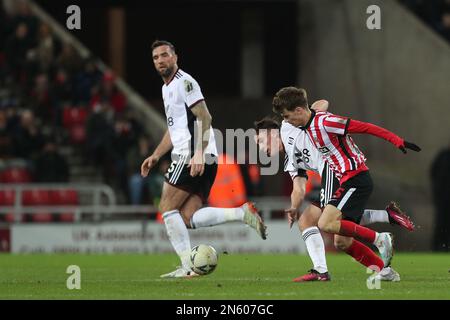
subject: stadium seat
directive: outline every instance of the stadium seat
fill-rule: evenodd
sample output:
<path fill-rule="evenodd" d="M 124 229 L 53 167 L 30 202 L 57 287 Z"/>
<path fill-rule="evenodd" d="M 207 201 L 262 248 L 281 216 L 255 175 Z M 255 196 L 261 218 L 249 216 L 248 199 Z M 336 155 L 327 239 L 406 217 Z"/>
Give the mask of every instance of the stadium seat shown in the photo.
<path fill-rule="evenodd" d="M 70 189 L 64 190 L 54 190 L 50 191 L 50 203 L 53 205 L 63 206 L 64 205 L 79 205 L 78 193 L 76 190 Z M 58 215 L 58 220 L 64 222 L 74 222 L 74 213 L 67 212 L 69 213 L 62 213 Z"/>
<path fill-rule="evenodd" d="M 76 125 L 80 125 L 84 126 L 87 116 L 87 112 L 85 108 L 79 108 L 73 107 L 71 108 L 65 108 L 63 112 L 63 126 L 68 129 L 69 129 Z"/>
<path fill-rule="evenodd" d="M 50 200 L 49 191 L 47 190 L 24 190 L 22 196 L 22 202 L 24 206 L 28 206 L 47 205 L 51 205 Z"/>
<path fill-rule="evenodd" d="M 77 205 L 78 203 L 78 193 L 76 190 L 70 189 L 66 189 L 68 190 L 53 190 L 49 191 L 50 201 L 51 205 Z"/>
<path fill-rule="evenodd" d="M 28 169 L 24 168 L 9 168 L 0 173 L 0 182 L 7 183 L 28 183 L 32 181 L 31 175 Z"/>
<path fill-rule="evenodd" d="M 29 206 L 50 205 L 50 201 L 49 190 L 25 190 L 22 194 L 22 202 L 24 206 Z M 52 222 L 52 214 L 48 212 L 41 212 L 43 213 L 27 214 L 27 220 L 30 220 L 34 222 Z"/>
<path fill-rule="evenodd" d="M 15 202 L 15 194 L 14 190 L 0 190 L 0 206 L 14 206 Z M 0 215 L 0 221 L 13 222 L 14 220 L 14 214 L 12 213 L 8 213 L 5 215 Z"/>
<path fill-rule="evenodd" d="M 13 206 L 15 201 L 15 192 L 12 190 L 0 190 L 0 205 L 3 206 Z"/>
<path fill-rule="evenodd" d="M 73 125 L 69 130 L 71 142 L 75 144 L 81 144 L 85 142 L 86 138 L 86 133 L 85 126 L 83 125 Z"/>

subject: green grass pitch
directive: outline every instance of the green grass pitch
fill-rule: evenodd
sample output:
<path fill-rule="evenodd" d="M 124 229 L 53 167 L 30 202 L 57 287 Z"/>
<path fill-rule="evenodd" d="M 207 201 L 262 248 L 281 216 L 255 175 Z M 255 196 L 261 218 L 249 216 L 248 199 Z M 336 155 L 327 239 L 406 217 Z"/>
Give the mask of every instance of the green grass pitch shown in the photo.
<path fill-rule="evenodd" d="M 198 299 L 271 299 L 446 299 L 450 299 L 450 254 L 396 253 L 392 266 L 401 274 L 401 281 L 397 283 L 381 282 L 381 289 L 368 289 L 366 281 L 368 275 L 363 267 L 344 254 L 328 254 L 327 259 L 332 278 L 332 282 L 293 283 L 292 279 L 310 269 L 310 262 L 308 256 L 300 255 L 220 254 L 218 268 L 211 275 L 189 279 L 160 279 L 159 275 L 173 270 L 179 261 L 174 254 L 142 255 L 23 255 L 0 254 L 0 299 L 153 299 L 175 300 Z M 81 290 L 68 290 L 65 282 L 69 276 L 66 272 L 68 265 L 78 265 L 81 270 Z"/>

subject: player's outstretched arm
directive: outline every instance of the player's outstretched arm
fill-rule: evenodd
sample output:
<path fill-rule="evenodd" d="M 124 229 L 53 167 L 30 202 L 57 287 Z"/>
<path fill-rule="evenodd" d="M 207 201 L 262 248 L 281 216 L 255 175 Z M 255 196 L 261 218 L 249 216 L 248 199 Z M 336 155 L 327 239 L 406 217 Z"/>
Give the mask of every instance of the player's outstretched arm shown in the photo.
<path fill-rule="evenodd" d="M 373 135 L 383 139 L 391 143 L 401 150 L 403 153 L 407 153 L 406 148 L 417 152 L 421 151 L 421 148 L 415 144 L 411 142 L 406 141 L 390 131 L 384 128 L 377 126 L 373 124 L 359 121 L 353 119 L 349 120 L 347 131 L 349 133 L 364 133 Z"/>

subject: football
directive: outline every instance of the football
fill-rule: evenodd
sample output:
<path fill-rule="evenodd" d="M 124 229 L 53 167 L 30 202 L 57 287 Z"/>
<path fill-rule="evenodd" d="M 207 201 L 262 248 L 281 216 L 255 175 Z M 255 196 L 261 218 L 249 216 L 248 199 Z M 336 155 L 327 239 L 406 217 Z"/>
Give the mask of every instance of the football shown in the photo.
<path fill-rule="evenodd" d="M 209 274 L 214 271 L 217 265 L 218 260 L 218 256 L 216 250 L 211 246 L 202 244 L 192 248 L 190 256 L 191 268 L 194 272 L 201 275 L 205 275 Z"/>

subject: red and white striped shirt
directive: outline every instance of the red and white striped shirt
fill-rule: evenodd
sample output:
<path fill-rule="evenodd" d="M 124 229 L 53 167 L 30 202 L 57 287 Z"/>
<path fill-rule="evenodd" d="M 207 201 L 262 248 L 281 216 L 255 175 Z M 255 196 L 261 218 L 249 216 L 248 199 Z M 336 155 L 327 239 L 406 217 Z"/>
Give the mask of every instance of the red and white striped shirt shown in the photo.
<path fill-rule="evenodd" d="M 386 129 L 367 123 L 336 115 L 326 112 L 316 112 L 312 110 L 311 118 L 307 124 L 303 129 L 307 131 L 308 135 L 329 165 L 339 180 L 341 184 L 347 180 L 363 171 L 369 170 L 365 163 L 366 159 L 364 155 L 359 149 L 351 137 L 348 133 L 368 133 L 377 136 L 386 140 L 398 147 L 404 144 L 402 139 Z"/>

